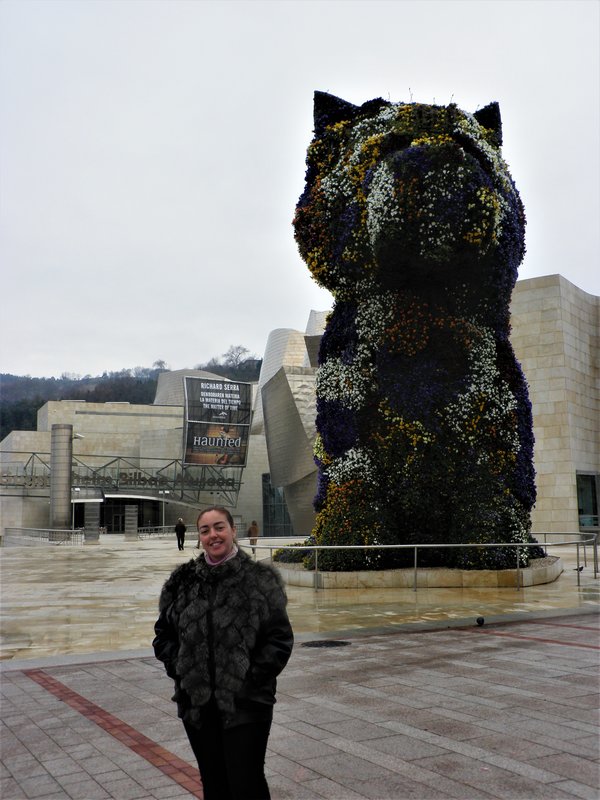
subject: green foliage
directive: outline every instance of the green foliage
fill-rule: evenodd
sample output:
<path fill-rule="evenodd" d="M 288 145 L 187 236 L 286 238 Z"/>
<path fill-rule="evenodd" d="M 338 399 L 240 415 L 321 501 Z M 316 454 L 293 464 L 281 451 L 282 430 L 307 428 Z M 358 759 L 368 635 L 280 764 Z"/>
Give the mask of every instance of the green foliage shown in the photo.
<path fill-rule="evenodd" d="M 419 568 L 481 569 L 499 570 L 516 568 L 517 549 L 503 547 L 486 549 L 480 548 L 421 548 L 417 552 L 417 564 Z M 341 571 L 397 569 L 414 567 L 414 549 L 399 549 L 378 552 L 373 550 L 345 550 L 335 551 L 321 550 L 318 554 L 318 567 L 320 571 Z M 315 550 L 301 547 L 297 549 L 279 549 L 273 552 L 273 560 L 282 564 L 303 564 L 306 570 L 315 570 Z M 532 546 L 519 551 L 519 563 L 522 568 L 528 566 L 530 560 L 545 557 L 544 549 L 538 545 L 534 537 L 530 536 L 528 542 Z M 318 542 L 312 534 L 302 544 L 308 548 Z M 421 545 L 427 543 L 422 536 L 414 538 L 413 544 Z"/>
<path fill-rule="evenodd" d="M 313 551 L 300 548 L 296 549 L 279 549 L 273 552 L 273 560 L 280 563 L 303 563 L 307 557 L 309 557 Z M 317 542 L 313 536 L 309 536 L 302 544 L 307 546 L 313 545 Z"/>
<path fill-rule="evenodd" d="M 35 430 L 37 421 L 37 411 L 46 401 L 38 395 L 31 398 L 23 398 L 9 402 L 2 401 L 1 406 L 0 431 L 0 440 L 4 439 L 7 434 L 14 430 Z"/>
<path fill-rule="evenodd" d="M 136 378 L 129 375 L 117 375 L 104 378 L 91 388 L 75 390 L 69 399 L 81 399 L 90 402 L 128 402 L 136 404 L 152 404 L 156 393 L 157 378 Z"/>
<path fill-rule="evenodd" d="M 317 515 L 314 533 L 318 545 L 349 545 L 355 547 L 386 544 L 382 519 L 372 488 L 363 480 L 355 479 L 338 486 L 332 482 L 327 488 L 327 504 Z M 352 550 L 322 550 L 318 554 L 319 569 L 337 571 L 370 570 L 386 568 L 388 565 L 386 551 L 354 549 Z"/>
<path fill-rule="evenodd" d="M 151 404 L 155 397 L 158 374 L 162 369 L 137 367 L 130 370 L 126 369 L 116 372 L 105 373 L 96 377 L 86 376 L 82 378 L 64 373 L 60 378 L 36 378 L 6 374 L 0 375 L 1 396 L 0 405 L 0 440 L 4 439 L 12 430 L 35 430 L 37 425 L 37 411 L 49 400 L 85 400 L 89 402 L 127 402 L 139 404 Z"/>

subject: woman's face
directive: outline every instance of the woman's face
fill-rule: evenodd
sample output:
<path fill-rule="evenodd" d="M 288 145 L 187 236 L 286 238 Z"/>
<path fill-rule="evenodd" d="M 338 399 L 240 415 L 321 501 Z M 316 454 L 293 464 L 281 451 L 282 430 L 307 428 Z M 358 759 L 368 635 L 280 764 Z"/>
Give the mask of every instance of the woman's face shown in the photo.
<path fill-rule="evenodd" d="M 221 512 L 214 510 L 204 512 L 198 521 L 198 529 L 202 546 L 212 560 L 220 560 L 227 556 L 233 548 L 235 540 L 236 529 L 235 526 L 231 526 L 226 516 Z"/>

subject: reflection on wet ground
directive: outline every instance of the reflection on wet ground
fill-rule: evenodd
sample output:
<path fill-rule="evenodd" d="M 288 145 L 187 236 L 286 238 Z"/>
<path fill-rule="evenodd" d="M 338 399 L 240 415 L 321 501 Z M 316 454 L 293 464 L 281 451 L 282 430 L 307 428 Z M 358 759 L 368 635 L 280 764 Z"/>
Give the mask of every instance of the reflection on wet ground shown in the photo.
<path fill-rule="evenodd" d="M 120 537 L 104 537 L 100 544 L 76 547 L 50 546 L 0 548 L 2 635 L 0 639 L 0 659 L 28 659 L 50 655 L 150 648 L 160 587 L 176 565 L 198 554 L 192 547 L 180 553 L 174 540 L 127 542 Z M 554 610 L 599 608 L 600 579 L 595 579 L 590 560 L 581 573 L 581 586 L 577 587 L 576 549 L 570 548 L 549 548 L 549 554 L 560 555 L 565 568 L 560 578 L 552 584 L 525 588 L 439 589 L 332 589 L 316 591 L 312 588 L 288 587 L 289 611 L 296 634 L 338 634 L 351 630 L 393 629 L 401 626 L 474 620 L 478 616 L 493 618 L 535 612 L 541 615 Z"/>

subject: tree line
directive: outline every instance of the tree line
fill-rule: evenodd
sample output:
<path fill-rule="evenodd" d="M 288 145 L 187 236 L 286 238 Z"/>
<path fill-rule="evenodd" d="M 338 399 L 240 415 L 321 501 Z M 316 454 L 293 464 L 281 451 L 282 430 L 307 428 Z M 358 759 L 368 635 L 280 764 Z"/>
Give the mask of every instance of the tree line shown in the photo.
<path fill-rule="evenodd" d="M 59 377 L 39 378 L 28 376 L 20 376 L 4 373 L 0 374 L 0 442 L 13 430 L 37 430 L 37 412 L 48 400 L 84 400 L 88 402 L 129 402 L 133 404 L 153 404 L 159 373 L 170 370 L 165 362 L 159 359 L 150 367 L 137 367 L 111 372 L 105 372 L 99 376 L 64 373 Z M 246 347 L 232 345 L 221 358 L 213 358 L 203 364 L 198 364 L 194 368 L 208 371 L 223 377 L 244 382 L 258 381 L 262 361 L 251 355 Z"/>

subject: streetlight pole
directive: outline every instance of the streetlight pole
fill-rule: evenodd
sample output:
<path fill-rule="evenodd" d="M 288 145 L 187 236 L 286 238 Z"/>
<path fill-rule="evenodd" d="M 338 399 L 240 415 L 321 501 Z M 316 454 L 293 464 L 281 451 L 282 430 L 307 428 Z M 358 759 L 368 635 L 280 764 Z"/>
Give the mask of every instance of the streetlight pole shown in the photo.
<path fill-rule="evenodd" d="M 159 495 L 163 495 L 162 504 L 162 526 L 164 530 L 165 524 L 165 507 L 166 503 L 165 496 L 170 494 L 170 490 L 159 490 Z"/>
<path fill-rule="evenodd" d="M 74 530 L 75 512 L 75 502 L 79 492 L 80 492 L 80 488 L 79 487 L 75 487 L 71 490 L 76 493 L 74 498 L 73 496 L 72 501 L 72 530 Z"/>

